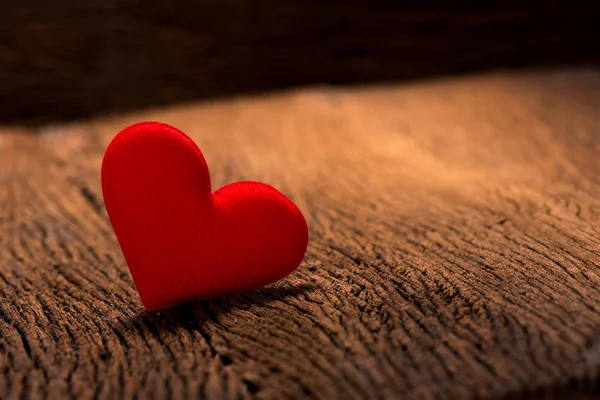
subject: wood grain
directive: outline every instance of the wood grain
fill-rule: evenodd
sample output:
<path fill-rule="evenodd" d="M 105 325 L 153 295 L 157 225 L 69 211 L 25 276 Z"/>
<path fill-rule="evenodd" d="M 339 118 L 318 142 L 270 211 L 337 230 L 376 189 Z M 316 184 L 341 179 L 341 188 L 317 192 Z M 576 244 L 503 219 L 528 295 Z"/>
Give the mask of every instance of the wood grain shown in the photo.
<path fill-rule="evenodd" d="M 407 85 L 333 90 L 316 87 L 277 95 L 188 104 L 78 123 L 35 128 L 2 128 L 0 138 L 0 399 L 68 398 L 87 399 L 136 398 L 276 399 L 291 398 L 338 399 L 466 399 L 554 393 L 555 389 L 586 392 L 596 390 L 600 356 L 600 71 L 579 70 L 538 73 L 496 74 Z M 291 277 L 260 290 L 152 313 L 144 312 L 103 207 L 98 173 L 103 150 L 114 134 L 128 123 L 150 119 L 168 122 L 188 133 L 200 146 L 210 166 L 214 188 L 236 180 L 249 179 L 269 182 L 292 198 L 306 214 L 310 229 L 310 244 L 304 263 Z"/>
<path fill-rule="evenodd" d="M 559 65 L 587 62 L 599 64 L 600 60 L 600 2 L 589 2 L 584 6 L 579 2 L 560 0 L 452 2 L 440 0 L 424 2 L 407 1 L 233 0 L 205 1 L 172 0 L 168 2 L 152 0 L 62 0 L 56 4 L 40 0 L 30 0 L 26 3 L 6 2 L 0 14 L 0 120 L 27 123 L 102 114 L 133 108 L 235 94 L 271 90 L 306 84 L 335 84 L 403 79 L 494 68 Z"/>

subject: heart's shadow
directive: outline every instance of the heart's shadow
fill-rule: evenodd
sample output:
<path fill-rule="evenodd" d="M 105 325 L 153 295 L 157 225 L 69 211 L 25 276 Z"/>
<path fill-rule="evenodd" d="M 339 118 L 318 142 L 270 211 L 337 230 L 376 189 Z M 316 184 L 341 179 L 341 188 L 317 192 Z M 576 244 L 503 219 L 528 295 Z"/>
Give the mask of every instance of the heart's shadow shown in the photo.
<path fill-rule="evenodd" d="M 130 332 L 137 331 L 142 334 L 162 335 L 169 332 L 176 333 L 179 327 L 192 331 L 198 331 L 202 334 L 202 327 L 207 322 L 216 321 L 223 316 L 241 310 L 250 310 L 259 307 L 267 307 L 274 302 L 285 302 L 295 297 L 297 301 L 302 301 L 299 297 L 314 290 L 318 287 L 311 283 L 302 283 L 294 285 L 280 285 L 266 287 L 250 292 L 226 296 L 214 299 L 197 302 L 158 311 L 143 311 L 123 323 L 123 329 Z"/>

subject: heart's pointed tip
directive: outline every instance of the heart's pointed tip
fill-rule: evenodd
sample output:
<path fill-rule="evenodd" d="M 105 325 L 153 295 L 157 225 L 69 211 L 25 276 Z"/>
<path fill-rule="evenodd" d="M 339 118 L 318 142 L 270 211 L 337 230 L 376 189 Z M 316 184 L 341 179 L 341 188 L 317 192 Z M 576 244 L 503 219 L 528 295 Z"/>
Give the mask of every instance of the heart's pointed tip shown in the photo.
<path fill-rule="evenodd" d="M 144 308 L 144 311 L 149 312 L 158 312 L 164 310 L 170 309 L 181 304 L 177 304 L 165 306 L 155 305 L 147 305 L 143 304 Z"/>
<path fill-rule="evenodd" d="M 165 310 L 184 305 L 188 304 L 192 304 L 207 299 L 202 297 L 194 298 L 180 299 L 169 297 L 171 298 L 163 298 L 160 302 L 158 298 L 148 299 L 141 299 L 142 304 L 146 312 L 155 312 Z"/>

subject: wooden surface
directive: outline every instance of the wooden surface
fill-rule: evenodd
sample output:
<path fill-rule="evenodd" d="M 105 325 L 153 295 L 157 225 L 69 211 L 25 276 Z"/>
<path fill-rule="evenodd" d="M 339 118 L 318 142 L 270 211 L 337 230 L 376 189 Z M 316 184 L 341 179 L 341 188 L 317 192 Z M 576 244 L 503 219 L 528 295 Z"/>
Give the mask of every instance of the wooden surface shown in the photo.
<path fill-rule="evenodd" d="M 25 3 L 5 2 L 0 17 L 0 120 L 27 122 L 78 117 L 118 111 L 123 109 L 239 93 L 270 90 L 304 84 L 337 84 L 419 77 L 492 68 L 584 62 L 600 62 L 600 3 L 557 0 L 454 2 L 439 0 L 424 2 L 406 1 L 236 0 L 202 1 L 172 0 L 168 2 L 152 0 L 63 0 L 56 2 L 30 0 Z"/>
<path fill-rule="evenodd" d="M 273 96 L 186 105 L 67 125 L 1 129 L 0 139 L 0 398 L 142 398 L 273 399 L 296 398 L 335 399 L 465 399 L 536 394 L 585 392 L 596 386 L 600 357 L 600 71 L 582 70 L 538 73 L 498 74 L 406 85 L 344 90 L 315 88 Z M 144 312 L 105 213 L 100 190 L 99 168 L 104 148 L 114 134 L 128 123 L 149 119 L 166 121 L 188 133 L 201 147 L 210 166 L 214 188 L 241 179 L 261 180 L 276 186 L 294 200 L 307 216 L 311 237 L 306 259 L 295 274 L 262 290 L 151 313 Z"/>

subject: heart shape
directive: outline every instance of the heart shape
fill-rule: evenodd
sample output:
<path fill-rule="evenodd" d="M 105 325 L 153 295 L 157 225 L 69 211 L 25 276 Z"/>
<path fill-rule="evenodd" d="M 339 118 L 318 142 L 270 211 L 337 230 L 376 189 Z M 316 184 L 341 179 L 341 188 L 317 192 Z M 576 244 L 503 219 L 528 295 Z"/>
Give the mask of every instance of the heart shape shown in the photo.
<path fill-rule="evenodd" d="M 306 221 L 297 206 L 273 187 L 259 182 L 246 181 L 229 184 L 212 193 L 209 170 L 201 151 L 189 137 L 172 126 L 156 122 L 142 122 L 127 127 L 116 135 L 106 149 L 102 163 L 101 178 L 105 207 L 144 306 L 148 310 L 162 309 L 185 303 L 254 289 L 283 278 L 295 270 L 302 261 L 307 248 L 308 232 Z"/>

